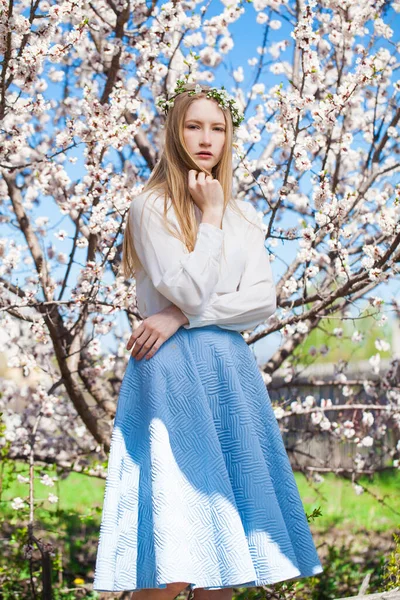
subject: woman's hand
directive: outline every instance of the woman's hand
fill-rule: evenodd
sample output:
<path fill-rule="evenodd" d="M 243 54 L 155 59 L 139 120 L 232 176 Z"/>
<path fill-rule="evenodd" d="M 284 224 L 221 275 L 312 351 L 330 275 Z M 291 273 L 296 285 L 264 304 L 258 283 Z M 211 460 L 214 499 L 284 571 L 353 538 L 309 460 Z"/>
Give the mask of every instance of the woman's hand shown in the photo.
<path fill-rule="evenodd" d="M 142 322 L 133 332 L 126 346 L 127 351 L 134 347 L 131 353 L 132 357 L 139 360 L 146 355 L 146 360 L 152 357 L 164 342 L 168 339 L 184 324 L 189 322 L 187 318 L 177 306 L 171 305 L 157 313 L 146 318 Z"/>
<path fill-rule="evenodd" d="M 222 187 L 219 181 L 211 176 L 206 176 L 204 172 L 198 172 L 192 169 L 188 173 L 188 186 L 192 197 L 195 203 L 202 212 L 214 212 L 223 210 L 224 194 Z"/>

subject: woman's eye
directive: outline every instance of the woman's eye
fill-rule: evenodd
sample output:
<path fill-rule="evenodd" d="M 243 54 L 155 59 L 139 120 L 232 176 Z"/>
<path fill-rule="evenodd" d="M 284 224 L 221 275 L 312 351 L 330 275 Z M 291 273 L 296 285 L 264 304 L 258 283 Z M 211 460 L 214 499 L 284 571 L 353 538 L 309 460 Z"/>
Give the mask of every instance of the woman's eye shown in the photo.
<path fill-rule="evenodd" d="M 188 125 L 187 127 L 190 129 L 197 128 L 197 126 L 195 125 Z M 222 128 L 214 128 L 218 131 L 224 132 L 225 130 Z"/>

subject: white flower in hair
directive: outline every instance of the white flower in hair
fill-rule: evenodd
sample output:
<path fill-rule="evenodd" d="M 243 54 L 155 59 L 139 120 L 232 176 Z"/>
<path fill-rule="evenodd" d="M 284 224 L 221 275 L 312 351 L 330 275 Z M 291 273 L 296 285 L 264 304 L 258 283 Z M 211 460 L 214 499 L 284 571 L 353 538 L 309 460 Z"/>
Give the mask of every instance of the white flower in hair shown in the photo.
<path fill-rule="evenodd" d="M 245 117 L 238 108 L 234 99 L 222 85 L 220 89 L 213 87 L 207 90 L 203 90 L 201 84 L 196 84 L 193 90 L 187 90 L 186 85 L 189 75 L 185 75 L 186 81 L 178 79 L 174 91 L 174 93 L 169 99 L 159 95 L 156 100 L 156 105 L 159 107 L 167 114 L 169 109 L 174 105 L 174 100 L 178 94 L 188 91 L 188 96 L 192 96 L 206 91 L 206 98 L 214 98 L 218 103 L 221 108 L 230 110 L 232 118 L 232 122 L 234 129 L 240 126 Z"/>

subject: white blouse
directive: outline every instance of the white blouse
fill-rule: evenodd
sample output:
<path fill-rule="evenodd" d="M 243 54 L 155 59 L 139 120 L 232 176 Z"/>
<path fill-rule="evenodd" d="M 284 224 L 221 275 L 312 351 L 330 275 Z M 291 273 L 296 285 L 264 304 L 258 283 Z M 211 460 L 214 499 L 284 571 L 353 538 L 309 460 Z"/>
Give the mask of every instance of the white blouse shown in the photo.
<path fill-rule="evenodd" d="M 226 329 L 240 331 L 251 329 L 264 321 L 276 311 L 276 292 L 267 251 L 264 246 L 265 236 L 255 208 L 246 201 L 235 201 L 237 205 L 255 227 L 233 211 L 229 203 L 222 219 L 222 229 L 208 223 L 201 223 L 202 211 L 194 204 L 196 217 L 199 224 L 195 248 L 190 253 L 184 243 L 175 238 L 164 226 L 163 217 L 164 196 L 151 191 L 142 193 L 133 199 L 129 211 L 129 217 L 132 228 L 135 249 L 143 267 L 136 270 L 136 284 L 137 304 L 141 316 L 145 318 L 172 304 L 180 308 L 190 321 L 182 326 L 187 329 L 209 325 L 217 325 Z M 179 231 L 179 225 L 172 204 L 169 203 L 167 215 L 169 228 Z"/>

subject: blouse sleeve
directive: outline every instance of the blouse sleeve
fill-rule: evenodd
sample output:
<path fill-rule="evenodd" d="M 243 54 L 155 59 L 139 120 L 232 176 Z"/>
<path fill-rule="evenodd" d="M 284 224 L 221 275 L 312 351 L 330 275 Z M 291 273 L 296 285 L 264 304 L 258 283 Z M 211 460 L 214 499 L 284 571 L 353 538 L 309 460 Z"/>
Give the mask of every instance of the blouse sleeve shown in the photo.
<path fill-rule="evenodd" d="M 184 243 L 172 235 L 167 229 L 164 223 L 163 209 L 164 201 L 162 197 L 150 202 L 151 197 L 146 194 L 141 194 L 132 201 L 129 212 L 129 217 L 133 233 L 135 250 L 143 267 L 156 289 L 164 296 L 183 311 L 189 311 L 193 316 L 202 311 L 207 303 L 218 281 L 219 275 L 219 270 L 224 234 L 223 230 L 211 224 L 200 222 L 194 250 L 190 254 Z"/>
<path fill-rule="evenodd" d="M 187 329 L 214 324 L 226 329 L 241 331 L 254 328 L 276 312 L 276 290 L 270 265 L 268 252 L 265 248 L 265 235 L 258 219 L 257 211 L 252 205 L 248 204 L 248 211 L 246 215 L 252 222 L 251 226 L 245 221 L 247 227 L 245 237 L 245 242 L 248 252 L 246 263 L 237 291 L 212 296 L 211 300 L 201 313 L 195 314 L 183 311 L 189 320 L 188 324 L 182 326 Z"/>

